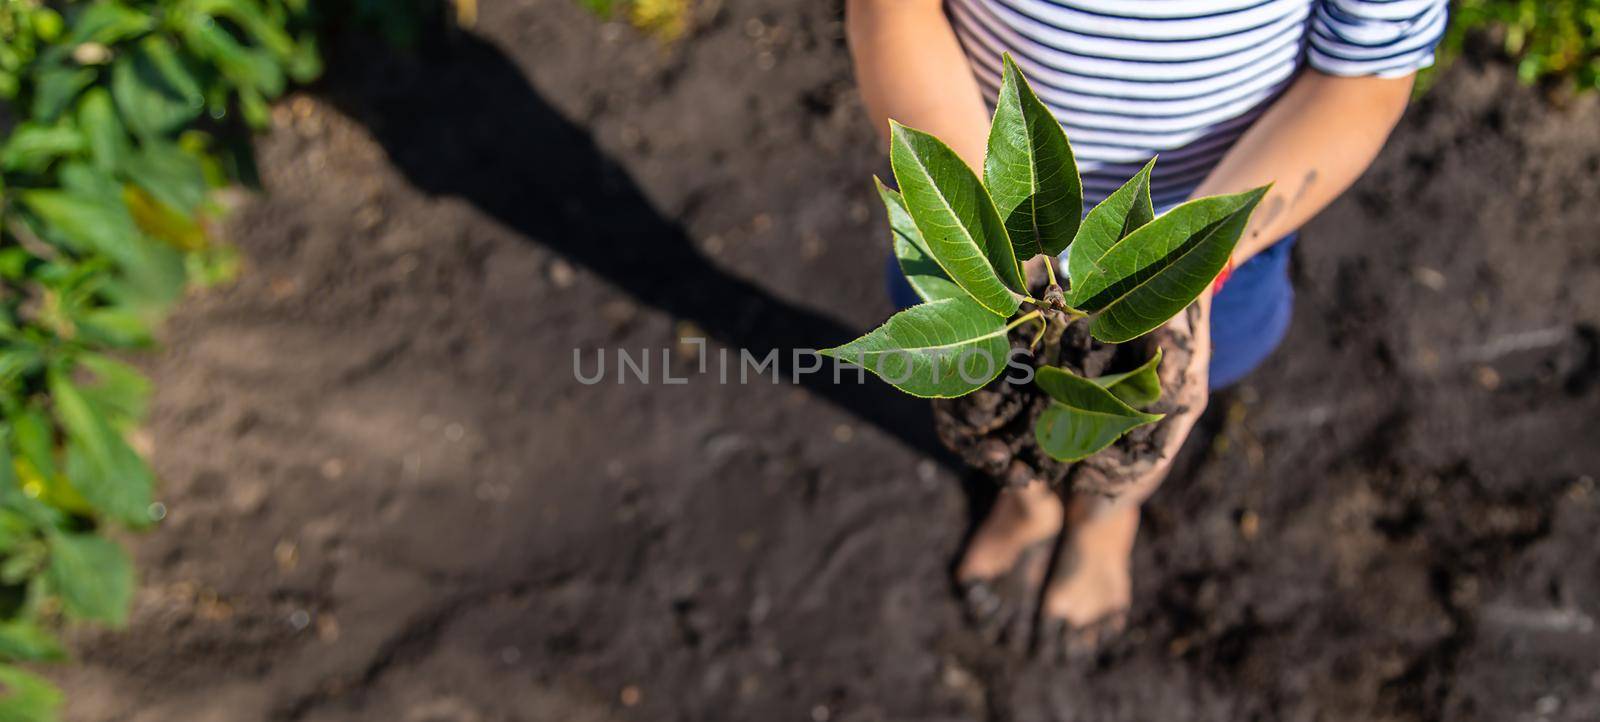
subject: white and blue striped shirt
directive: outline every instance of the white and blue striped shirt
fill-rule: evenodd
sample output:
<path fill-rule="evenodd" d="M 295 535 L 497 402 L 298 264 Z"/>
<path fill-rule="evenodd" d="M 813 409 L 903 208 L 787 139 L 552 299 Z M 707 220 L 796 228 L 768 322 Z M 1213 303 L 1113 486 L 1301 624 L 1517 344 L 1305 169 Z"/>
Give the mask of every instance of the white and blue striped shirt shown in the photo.
<path fill-rule="evenodd" d="M 1402 77 L 1428 65 L 1445 25 L 1447 0 L 946 0 L 946 9 L 992 107 L 999 87 L 1002 52 L 1010 52 L 1041 100 L 1056 113 L 1072 143 L 1083 179 L 1086 202 L 1098 202 L 1132 176 L 1151 156 L 1161 155 L 1151 185 L 1156 207 L 1165 208 L 1185 200 L 1235 142 L 1305 65 L 1333 75 Z"/>

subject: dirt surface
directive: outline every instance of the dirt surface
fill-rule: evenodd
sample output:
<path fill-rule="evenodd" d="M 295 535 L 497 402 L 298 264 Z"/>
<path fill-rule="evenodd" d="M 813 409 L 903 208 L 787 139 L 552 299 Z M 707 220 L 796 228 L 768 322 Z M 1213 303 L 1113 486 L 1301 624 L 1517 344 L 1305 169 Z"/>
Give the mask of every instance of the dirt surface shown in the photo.
<path fill-rule="evenodd" d="M 364 41 L 341 42 L 324 85 L 283 105 L 261 155 L 269 195 L 246 205 L 230 228 L 250 263 L 237 284 L 195 297 L 168 326 L 164 351 L 146 358 L 159 388 L 150 429 L 170 515 L 160 529 L 133 540 L 145 581 L 128 630 L 77 634 L 78 664 L 50 670 L 66 687 L 71 721 L 929 720 L 1592 720 L 1600 717 L 1600 509 L 1599 472 L 1600 106 L 1594 97 L 1554 109 L 1497 65 L 1458 64 L 1408 116 L 1371 174 L 1307 229 L 1297 260 L 1299 303 L 1286 347 L 1237 392 L 1214 398 L 1208 420 L 1149 509 L 1137 549 L 1133 629 L 1090 665 L 1052 668 L 984 645 L 962 625 L 946 574 L 974 513 L 968 487 L 935 442 L 928 407 L 870 384 L 715 383 L 718 351 L 836 344 L 887 315 L 880 260 L 888 247 L 868 176 L 884 164 L 850 83 L 836 4 L 749 0 L 707 10 L 695 35 L 673 50 L 589 17 L 567 0 L 485 2 L 478 32 L 433 41 L 409 59 Z M 650 348 L 655 385 L 577 382 L 573 353 Z M 678 337 L 710 334 L 708 375 Z M 685 385 L 659 384 L 662 348 Z"/>

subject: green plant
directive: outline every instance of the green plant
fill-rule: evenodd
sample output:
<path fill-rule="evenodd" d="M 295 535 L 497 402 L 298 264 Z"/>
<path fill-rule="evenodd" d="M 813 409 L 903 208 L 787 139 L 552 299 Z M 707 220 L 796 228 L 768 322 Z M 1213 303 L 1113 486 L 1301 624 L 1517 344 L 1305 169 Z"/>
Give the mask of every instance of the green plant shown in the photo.
<path fill-rule="evenodd" d="M 1440 68 L 1460 55 L 1468 38 L 1477 33 L 1489 32 L 1499 36 L 1499 46 L 1508 58 L 1515 60 L 1519 79 L 1528 84 L 1551 82 L 1582 90 L 1600 88 L 1600 0 L 1455 0 L 1451 25 L 1440 47 Z M 1418 86 L 1427 86 L 1435 75 L 1429 73 Z"/>
<path fill-rule="evenodd" d="M 975 392 L 998 377 L 1011 360 L 1010 331 L 1028 323 L 1039 325 L 1031 346 L 1069 324 L 1085 320 L 1094 339 L 1113 344 L 1131 341 L 1160 327 L 1194 301 L 1221 271 L 1266 187 L 1235 195 L 1195 199 L 1156 217 L 1148 190 L 1152 162 L 1121 188 L 1084 215 L 1080 180 L 1066 134 L 1007 56 L 981 180 L 947 145 L 930 135 L 892 123 L 891 162 L 900 193 L 878 184 L 893 234 L 893 248 L 904 274 L 925 303 L 904 310 L 858 340 L 820 353 L 867 369 L 905 392 L 921 397 L 952 398 Z M 1160 398 L 1159 352 L 1133 371 L 1089 379 L 1057 366 L 1039 367 L 1032 381 L 1051 401 L 1032 429 L 1040 448 L 1059 461 L 1079 460 L 1104 448 L 1129 431 L 1162 418 L 1141 410 Z M 1065 251 L 1068 287 L 1059 286 L 1052 263 L 1045 263 L 1050 280 L 1039 298 L 1030 295 L 1022 263 L 1038 255 L 1057 257 Z"/>
<path fill-rule="evenodd" d="M 602 18 L 625 17 L 631 25 L 664 41 L 670 42 L 679 38 L 687 31 L 692 9 L 692 0 L 578 0 L 582 5 Z"/>
<path fill-rule="evenodd" d="M 306 0 L 100 0 L 44 4 L 36 0 L 0 0 L 0 96 L 12 124 L 0 148 L 0 688 L 0 720 L 51 720 L 60 697 L 49 685 L 11 664 L 62 658 L 52 630 L 62 622 L 124 623 L 134 587 L 134 571 L 121 548 L 103 535 L 115 527 L 144 528 L 165 513 L 152 497 L 154 474 L 126 438 L 143 416 L 149 385 L 140 372 L 110 354 L 151 344 L 153 328 L 188 285 L 226 278 L 234 266 L 231 254 L 206 231 L 220 211 L 211 190 L 251 176 L 248 147 L 234 141 L 242 131 L 269 123 L 268 101 L 321 71 L 315 45 L 305 28 Z"/>

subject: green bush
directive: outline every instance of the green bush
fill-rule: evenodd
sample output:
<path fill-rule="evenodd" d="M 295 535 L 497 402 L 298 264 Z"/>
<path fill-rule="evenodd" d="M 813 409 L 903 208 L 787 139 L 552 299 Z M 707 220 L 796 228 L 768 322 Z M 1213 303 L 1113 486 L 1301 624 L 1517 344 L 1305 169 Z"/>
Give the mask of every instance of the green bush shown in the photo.
<path fill-rule="evenodd" d="M 39 0 L 0 0 L 0 254 L 0 708 L 0 721 L 53 719 L 60 693 L 14 664 L 62 658 L 53 630 L 66 622 L 124 623 L 136 580 L 127 555 L 104 534 L 115 527 L 146 528 L 165 513 L 152 497 L 153 474 L 127 437 L 142 418 L 149 389 L 145 377 L 114 354 L 151 344 L 152 330 L 187 287 L 226 277 L 234 264 L 208 231 L 219 212 L 211 190 L 252 177 L 246 133 L 268 124 L 270 100 L 320 72 L 319 55 L 307 27 L 307 0 L 100 0 L 44 3 Z"/>
<path fill-rule="evenodd" d="M 1590 90 L 1600 87 L 1600 0 L 1457 0 L 1452 7 L 1453 16 L 1450 27 L 1440 49 L 1441 67 L 1460 55 L 1468 38 L 1481 33 L 1497 38 L 1503 52 L 1516 63 L 1519 79 L 1526 84 L 1553 84 L 1575 90 Z"/>

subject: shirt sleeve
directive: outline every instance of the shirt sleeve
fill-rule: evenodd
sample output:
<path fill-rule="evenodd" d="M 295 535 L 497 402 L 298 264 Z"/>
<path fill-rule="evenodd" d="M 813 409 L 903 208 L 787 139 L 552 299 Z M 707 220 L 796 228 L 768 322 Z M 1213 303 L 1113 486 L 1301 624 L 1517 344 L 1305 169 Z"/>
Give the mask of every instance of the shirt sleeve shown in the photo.
<path fill-rule="evenodd" d="M 1308 37 L 1307 60 L 1310 66 L 1325 73 L 1341 76 L 1361 76 L 1402 77 L 1434 63 L 1434 52 L 1446 26 L 1448 0 L 1315 0 Z"/>

